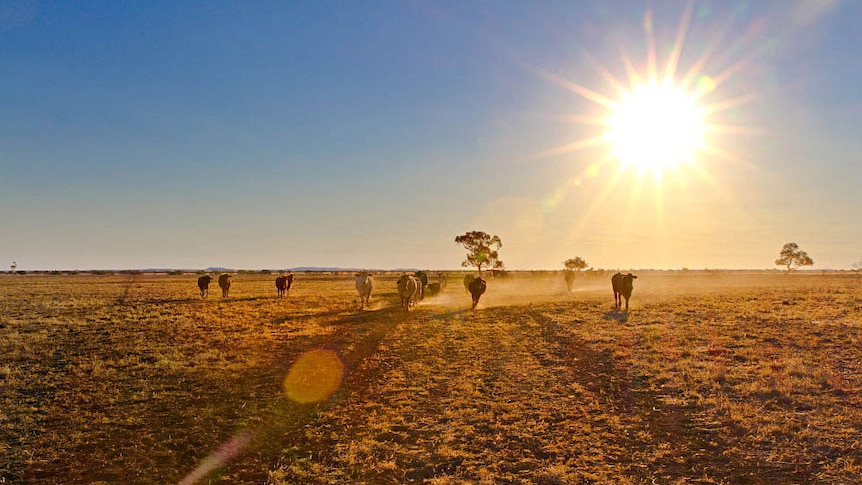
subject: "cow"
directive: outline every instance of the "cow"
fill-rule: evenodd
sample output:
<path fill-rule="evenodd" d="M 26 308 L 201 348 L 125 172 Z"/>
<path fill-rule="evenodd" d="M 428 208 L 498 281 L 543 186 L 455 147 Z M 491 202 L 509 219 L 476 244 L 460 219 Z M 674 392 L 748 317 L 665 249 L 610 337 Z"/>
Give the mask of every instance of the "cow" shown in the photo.
<path fill-rule="evenodd" d="M 367 271 L 362 271 L 356 274 L 355 285 L 360 297 L 360 309 L 364 308 L 364 306 L 368 304 L 373 288 L 373 276 Z"/>
<path fill-rule="evenodd" d="M 201 298 L 205 298 L 208 294 L 208 289 L 209 285 L 213 278 L 209 275 L 205 275 L 198 278 L 197 282 L 200 292 Z"/>
<path fill-rule="evenodd" d="M 575 279 L 575 275 L 574 271 L 567 269 L 568 270 L 564 270 L 564 276 L 567 287 L 569 292 L 573 291 L 572 290 L 573 283 Z"/>
<path fill-rule="evenodd" d="M 476 277 L 470 274 L 466 274 L 464 278 L 463 282 L 465 289 L 465 291 L 469 292 L 469 286 L 470 284 Z"/>
<path fill-rule="evenodd" d="M 401 305 L 404 310 L 409 311 L 411 304 L 416 305 L 418 298 L 419 287 L 422 283 L 414 277 L 403 273 L 397 282 L 397 286 L 401 301 Z"/>
<path fill-rule="evenodd" d="M 228 298 L 229 294 L 229 290 L 231 285 L 231 274 L 221 274 L 218 279 L 218 283 L 222 291 L 222 298 Z"/>
<path fill-rule="evenodd" d="M 414 272 L 414 278 L 416 278 L 420 291 L 419 290 L 418 300 L 424 299 L 425 294 L 425 290 L 428 284 L 428 277 L 427 272 L 423 271 Z"/>
<path fill-rule="evenodd" d="M 288 295 L 294 279 L 294 275 L 292 273 L 286 276 L 282 275 L 275 279 L 275 283 L 278 293 L 278 298 L 284 298 L 287 293 Z"/>
<path fill-rule="evenodd" d="M 431 296 L 435 295 L 441 291 L 441 284 L 437 282 L 433 282 L 435 283 L 429 283 L 426 289 L 425 290 L 424 294 Z"/>
<path fill-rule="evenodd" d="M 629 306 L 629 301 L 633 288 L 633 279 L 639 278 L 631 273 L 624 275 L 620 273 L 617 273 L 612 276 L 612 285 L 615 301 L 615 311 L 621 310 L 623 296 L 625 299 L 625 311 L 628 312 Z"/>
<path fill-rule="evenodd" d="M 441 289 L 445 289 L 447 285 L 448 281 L 448 277 L 446 272 L 438 272 L 437 275 L 439 283 Z"/>
<path fill-rule="evenodd" d="M 472 298 L 472 309 L 475 309 L 478 303 L 480 298 L 485 291 L 487 286 L 485 281 L 482 277 L 477 277 L 469 283 L 468 288 L 471 294 Z"/>

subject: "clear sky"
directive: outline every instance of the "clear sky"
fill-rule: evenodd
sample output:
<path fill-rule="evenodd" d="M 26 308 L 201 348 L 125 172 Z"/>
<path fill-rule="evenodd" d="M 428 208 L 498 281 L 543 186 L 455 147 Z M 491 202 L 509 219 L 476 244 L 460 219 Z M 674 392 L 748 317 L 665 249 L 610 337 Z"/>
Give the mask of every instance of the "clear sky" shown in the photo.
<path fill-rule="evenodd" d="M 845 268 L 862 259 L 862 55 L 862 2 L 817 0 L 731 1 L 559 1 L 55 2 L 10 0 L 0 3 L 0 261 L 26 269 L 202 268 L 212 266 L 255 269 L 312 266 L 458 268 L 465 254 L 453 239 L 468 230 L 481 230 L 502 238 L 501 258 L 510 269 L 559 269 L 564 259 L 580 256 L 595 268 L 772 268 L 783 243 L 794 241 L 814 259 L 816 268 Z M 595 124 L 609 111 L 593 94 L 612 100 L 652 72 L 666 73 L 672 65 L 675 84 L 690 74 L 688 90 L 704 86 L 697 103 L 709 110 L 710 131 L 690 161 L 647 174 L 612 158 L 610 145 L 588 143 L 607 128 Z"/>

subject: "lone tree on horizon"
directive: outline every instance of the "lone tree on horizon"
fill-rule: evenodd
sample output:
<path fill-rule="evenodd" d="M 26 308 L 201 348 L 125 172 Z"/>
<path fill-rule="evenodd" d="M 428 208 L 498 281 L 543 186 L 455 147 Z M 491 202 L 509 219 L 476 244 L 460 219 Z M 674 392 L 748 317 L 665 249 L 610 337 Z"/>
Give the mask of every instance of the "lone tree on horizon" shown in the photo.
<path fill-rule="evenodd" d="M 583 259 L 579 257 L 571 258 L 563 262 L 564 266 L 566 270 L 574 270 L 579 271 L 585 269 L 589 266 L 587 262 Z"/>
<path fill-rule="evenodd" d="M 793 242 L 785 243 L 780 253 L 780 257 L 775 262 L 776 265 L 782 266 L 786 266 L 788 272 L 802 266 L 809 266 L 814 264 L 814 262 L 805 251 L 801 250 L 797 244 Z"/>
<path fill-rule="evenodd" d="M 455 242 L 462 245 L 468 252 L 466 258 L 461 264 L 464 267 L 476 267 L 481 275 L 482 268 L 503 269 L 504 264 L 499 258 L 498 252 L 502 245 L 500 238 L 496 235 L 491 236 L 484 232 L 480 231 L 470 231 L 455 238 Z"/>
<path fill-rule="evenodd" d="M 572 287 L 575 279 L 575 271 L 579 271 L 586 268 L 588 265 L 586 261 L 579 257 L 571 258 L 563 262 L 564 266 L 564 276 L 569 293 L 572 291 Z"/>

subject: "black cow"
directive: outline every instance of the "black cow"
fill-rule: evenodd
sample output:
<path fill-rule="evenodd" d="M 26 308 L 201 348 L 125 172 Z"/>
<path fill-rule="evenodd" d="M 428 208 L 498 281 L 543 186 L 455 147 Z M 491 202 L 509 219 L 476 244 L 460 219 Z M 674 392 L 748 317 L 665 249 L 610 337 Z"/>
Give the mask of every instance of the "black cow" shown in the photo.
<path fill-rule="evenodd" d="M 201 298 L 205 298 L 208 294 L 208 286 L 212 280 L 212 276 L 206 275 L 198 278 L 197 284 L 200 290 Z"/>
<path fill-rule="evenodd" d="M 472 309 L 475 309 L 477 305 L 482 294 L 486 291 L 487 285 L 485 280 L 481 277 L 477 277 L 471 281 L 468 286 L 469 291 L 472 297 Z"/>
<path fill-rule="evenodd" d="M 424 299 L 425 294 L 425 290 L 428 284 L 428 274 L 424 271 L 414 271 L 414 275 L 419 285 L 418 301 Z"/>
<path fill-rule="evenodd" d="M 633 279 L 639 278 L 638 277 L 630 273 L 624 275 L 620 273 L 615 273 L 612 278 L 612 285 L 615 301 L 615 311 L 620 310 L 622 305 L 622 297 L 625 297 L 626 306 L 625 311 L 628 312 L 629 306 L 629 301 L 633 288 Z"/>

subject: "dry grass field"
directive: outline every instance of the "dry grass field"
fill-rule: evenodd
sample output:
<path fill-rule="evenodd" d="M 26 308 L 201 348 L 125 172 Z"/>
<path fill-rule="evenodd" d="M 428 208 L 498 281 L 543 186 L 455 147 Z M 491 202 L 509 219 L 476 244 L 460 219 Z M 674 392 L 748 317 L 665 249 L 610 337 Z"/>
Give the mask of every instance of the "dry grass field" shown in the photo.
<path fill-rule="evenodd" d="M 629 313 L 614 313 L 610 276 L 594 279 L 580 276 L 569 294 L 561 275 L 517 273 L 503 280 L 489 280 L 488 290 L 475 312 L 457 274 L 451 273 L 449 287 L 407 313 L 399 308 L 394 275 L 377 275 L 370 308 L 360 311 L 351 275 L 298 275 L 288 298 L 277 299 L 273 275 L 236 274 L 229 299 L 222 299 L 215 284 L 206 300 L 199 299 L 194 275 L 0 275 L 0 483 L 181 483 L 245 483 L 296 484 L 498 483 L 537 484 L 684 484 L 862 483 L 862 278 L 853 274 L 642 273 L 636 280 Z M 331 349 L 345 366 L 340 388 L 322 403 L 298 404 L 285 397 L 283 382 L 293 361 L 313 349 Z"/>

